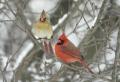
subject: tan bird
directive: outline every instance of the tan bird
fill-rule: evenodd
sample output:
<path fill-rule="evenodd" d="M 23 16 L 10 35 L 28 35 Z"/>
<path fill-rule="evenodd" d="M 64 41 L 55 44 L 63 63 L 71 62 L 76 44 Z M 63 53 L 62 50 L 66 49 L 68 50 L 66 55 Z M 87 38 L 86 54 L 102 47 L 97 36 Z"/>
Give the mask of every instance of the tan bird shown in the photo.
<path fill-rule="evenodd" d="M 51 39 L 51 38 L 53 34 L 53 30 L 50 22 L 47 16 L 45 11 L 43 10 L 40 17 L 39 21 L 36 22 L 33 26 L 32 31 L 36 38 L 39 39 Z"/>
<path fill-rule="evenodd" d="M 51 44 L 51 39 L 53 35 L 53 31 L 52 26 L 48 17 L 45 11 L 43 10 L 41 14 L 40 19 L 34 24 L 33 25 L 32 32 L 33 34 L 36 38 L 37 39 L 42 41 L 43 45 L 43 49 L 47 56 L 45 56 L 49 58 L 50 55 L 50 58 L 52 53 L 53 55 L 53 52 Z"/>

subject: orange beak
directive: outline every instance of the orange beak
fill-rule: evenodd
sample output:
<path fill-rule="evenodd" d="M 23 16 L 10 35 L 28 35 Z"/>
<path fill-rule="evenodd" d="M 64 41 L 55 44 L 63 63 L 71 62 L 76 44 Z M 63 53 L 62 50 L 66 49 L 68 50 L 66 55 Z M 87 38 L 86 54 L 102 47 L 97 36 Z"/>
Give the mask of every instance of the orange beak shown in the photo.
<path fill-rule="evenodd" d="M 57 43 L 61 43 L 61 40 L 58 40 Z"/>

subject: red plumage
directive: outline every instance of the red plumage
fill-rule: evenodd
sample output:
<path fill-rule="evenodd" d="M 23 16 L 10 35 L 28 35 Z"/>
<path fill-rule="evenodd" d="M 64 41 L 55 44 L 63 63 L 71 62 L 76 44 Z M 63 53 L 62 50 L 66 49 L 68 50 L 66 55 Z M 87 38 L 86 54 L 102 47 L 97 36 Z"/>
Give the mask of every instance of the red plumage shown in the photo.
<path fill-rule="evenodd" d="M 80 50 L 70 41 L 69 40 L 64 33 L 59 37 L 57 44 L 56 42 L 55 49 L 56 57 L 60 60 L 65 63 L 69 63 L 78 62 L 86 68 L 92 73 L 94 73 L 92 71 L 88 66 L 88 65 L 83 57 L 80 53 Z"/>

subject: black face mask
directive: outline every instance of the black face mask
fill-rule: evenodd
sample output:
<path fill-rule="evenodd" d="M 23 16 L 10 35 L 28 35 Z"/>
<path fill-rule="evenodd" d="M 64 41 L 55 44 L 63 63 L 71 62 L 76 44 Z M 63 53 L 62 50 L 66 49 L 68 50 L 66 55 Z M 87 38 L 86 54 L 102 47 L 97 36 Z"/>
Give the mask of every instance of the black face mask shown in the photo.
<path fill-rule="evenodd" d="M 59 42 L 58 40 L 57 45 L 63 45 L 64 41 L 64 40 L 59 39 Z"/>

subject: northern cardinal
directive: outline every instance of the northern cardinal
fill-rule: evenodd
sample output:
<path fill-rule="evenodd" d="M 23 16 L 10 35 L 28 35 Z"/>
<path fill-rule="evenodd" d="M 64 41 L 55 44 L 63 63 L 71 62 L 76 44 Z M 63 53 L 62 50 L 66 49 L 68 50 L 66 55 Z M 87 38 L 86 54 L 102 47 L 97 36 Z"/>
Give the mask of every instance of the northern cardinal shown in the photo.
<path fill-rule="evenodd" d="M 43 10 L 41 14 L 40 18 L 33 26 L 32 31 L 36 38 L 38 39 L 41 38 L 39 39 L 43 38 L 41 39 L 45 38 L 43 39 L 47 38 L 45 39 L 51 39 L 51 38 L 53 34 L 53 32 L 51 24 L 49 20 L 45 11 Z"/>
<path fill-rule="evenodd" d="M 88 67 L 88 65 L 85 60 L 83 56 L 81 54 L 79 49 L 66 37 L 65 33 L 64 33 L 59 37 L 58 41 L 55 45 L 55 53 L 57 58 L 61 61 L 67 64 L 71 63 L 78 62 L 86 68 L 87 68 L 89 72 L 93 74 L 92 70 Z"/>
<path fill-rule="evenodd" d="M 45 11 L 43 10 L 39 19 L 33 26 L 32 31 L 34 35 L 37 39 L 42 41 L 43 45 L 44 52 L 46 53 L 47 57 L 52 54 L 53 54 L 53 52 L 51 48 L 52 48 L 51 43 L 51 39 L 53 35 L 53 30 L 51 24 L 47 15 Z"/>

